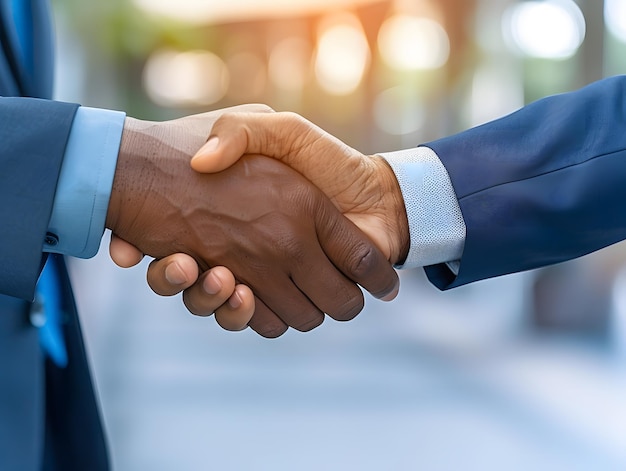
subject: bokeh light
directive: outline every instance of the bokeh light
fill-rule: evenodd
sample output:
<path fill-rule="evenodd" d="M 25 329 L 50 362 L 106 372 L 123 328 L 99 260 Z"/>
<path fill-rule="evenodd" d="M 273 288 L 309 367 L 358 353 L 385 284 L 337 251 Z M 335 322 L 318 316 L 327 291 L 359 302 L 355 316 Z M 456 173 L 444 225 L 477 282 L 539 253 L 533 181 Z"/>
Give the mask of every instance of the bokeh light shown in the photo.
<path fill-rule="evenodd" d="M 447 62 L 450 51 L 450 44 L 448 36 L 442 25 L 433 19 L 404 15 L 396 15 L 386 20 L 381 27 L 378 37 L 378 45 L 383 58 L 391 67 L 402 70 L 435 69 L 442 67 Z"/>
<path fill-rule="evenodd" d="M 311 45 L 305 39 L 297 37 L 290 37 L 279 42 L 271 51 L 268 64 L 268 69 L 269 77 L 273 84 L 279 88 L 289 91 L 301 91 L 306 81 L 309 70 Z"/>
<path fill-rule="evenodd" d="M 519 71 L 514 67 L 502 67 L 501 61 L 479 66 L 474 72 L 467 104 L 467 121 L 470 126 L 477 126 L 501 117 L 522 107 L 524 103 L 524 95 Z"/>
<path fill-rule="evenodd" d="M 604 9 L 605 20 L 608 30 L 621 41 L 626 42 L 626 0 L 605 0 Z"/>
<path fill-rule="evenodd" d="M 414 87 L 408 86 L 396 86 L 383 91 L 375 98 L 374 105 L 374 118 L 377 126 L 386 133 L 393 135 L 404 135 L 417 131 L 424 125 L 425 119 L 425 112 L 423 107 L 415 97 Z"/>
<path fill-rule="evenodd" d="M 188 23 L 195 24 L 257 20 L 261 18 L 269 18 L 292 17 L 298 15 L 318 14 L 329 9 L 350 8 L 363 4 L 374 3 L 381 0 L 231 0 L 227 1 L 191 0 L 132 0 L 135 5 L 146 12 Z"/>
<path fill-rule="evenodd" d="M 150 98 L 159 105 L 173 107 L 195 107 L 213 104 L 221 99 L 227 91 L 229 80 L 229 74 L 225 63 L 216 55 L 208 51 L 199 50 L 195 51 L 180 52 L 171 50 L 161 50 L 155 52 L 149 57 L 144 69 L 143 76 L 144 86 Z"/>
<path fill-rule="evenodd" d="M 227 58 L 226 63 L 229 74 L 229 79 L 228 96 L 234 100 L 240 102 L 261 101 L 267 82 L 267 72 L 265 62 L 259 55 L 249 52 L 239 52 Z"/>
<path fill-rule="evenodd" d="M 626 272 L 626 245 L 619 244 L 567 264 L 498 278 L 441 293 L 428 284 L 422 270 L 403 270 L 401 295 L 390 305 L 366 302 L 366 310 L 348 325 L 328 322 L 306 337 L 293 331 L 270 343 L 248 330 L 235 335 L 220 330 L 213 320 L 189 316 L 179 297 L 156 298 L 145 285 L 145 271 L 116 269 L 106 252 L 89 261 L 71 260 L 78 302 L 86 325 L 84 330 L 111 443 L 113 469 L 136 470 L 258 469 L 263 462 L 274 471 L 334 469 L 626 470 Z M 127 0 L 104 2 L 53 0 L 59 40 L 57 99 L 128 111 L 128 115 L 158 120 L 254 101 L 301 114 L 364 154 L 411 148 L 502 116 L 540 97 L 574 89 L 601 76 L 626 72 L 624 0 L 589 0 L 577 0 L 586 18 L 571 0 Z M 356 47 L 329 40 L 325 47 L 339 58 L 328 62 L 318 45 L 324 34 L 344 26 L 355 39 Z M 513 40 L 513 12 L 526 3 L 540 7 L 524 23 L 518 15 L 516 26 L 527 31 Z M 339 83 L 343 97 L 326 92 L 332 83 Z M 527 59 L 531 57 L 565 57 L 575 54 L 570 60 Z M 345 10 L 359 17 L 333 15 Z M 276 436 L 283 441 L 277 453 Z"/>
<path fill-rule="evenodd" d="M 328 18 L 320 25 L 318 43 L 315 58 L 315 75 L 322 88 L 329 93 L 336 95 L 346 95 L 355 91 L 361 82 L 370 60 L 370 52 L 368 43 L 358 18 L 350 14 L 339 14 Z"/>
<path fill-rule="evenodd" d="M 579 7 L 571 0 L 548 0 L 544 1 L 526 1 L 514 6 L 509 10 L 503 25 L 505 36 L 510 38 L 515 46 L 524 54 L 531 57 L 554 59 L 566 59 L 574 55 L 584 40 L 586 28 L 584 17 Z"/>

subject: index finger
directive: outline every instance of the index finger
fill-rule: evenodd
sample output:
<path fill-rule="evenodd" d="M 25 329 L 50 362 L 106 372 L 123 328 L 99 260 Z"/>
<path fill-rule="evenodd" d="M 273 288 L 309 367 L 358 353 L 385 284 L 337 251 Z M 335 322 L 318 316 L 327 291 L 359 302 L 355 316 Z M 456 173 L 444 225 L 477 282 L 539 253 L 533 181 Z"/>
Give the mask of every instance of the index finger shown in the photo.
<path fill-rule="evenodd" d="M 339 270 L 347 277 L 360 285 L 376 298 L 389 301 L 395 298 L 399 290 L 399 277 L 392 265 L 370 239 L 355 225 L 347 218 L 342 215 L 328 200 L 324 198 L 322 208 L 317 212 L 316 223 L 320 244 L 328 257 Z"/>

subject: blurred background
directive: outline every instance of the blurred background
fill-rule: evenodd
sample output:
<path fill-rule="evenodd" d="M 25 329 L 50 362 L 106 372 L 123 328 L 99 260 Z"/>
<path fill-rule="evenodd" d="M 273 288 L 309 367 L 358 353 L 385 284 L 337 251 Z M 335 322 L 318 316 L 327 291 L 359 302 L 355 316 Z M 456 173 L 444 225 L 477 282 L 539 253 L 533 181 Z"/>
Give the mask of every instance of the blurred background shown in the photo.
<path fill-rule="evenodd" d="M 145 265 L 127 271 L 114 267 L 104 246 L 96 259 L 74 262 L 71 268 L 116 470 L 416 470 L 626 470 L 626 248 L 619 244 L 582 259 L 536 271 L 504 277 L 441 293 L 428 283 L 421 270 L 403 272 L 401 295 L 389 305 L 367 297 L 366 309 L 351 323 L 329 321 L 309 334 L 290 332 L 275 341 L 263 340 L 250 331 L 234 334 L 221 331 L 213 320 L 189 316 L 179 298 L 158 298 L 145 286 Z M 162 120 L 246 102 L 265 102 L 277 110 L 295 110 L 364 153 L 373 153 L 410 147 L 497 118 L 543 96 L 575 89 L 605 76 L 626 73 L 626 0 L 220 0 L 111 0 L 104 2 L 54 0 L 58 39 L 57 98 L 93 106 L 123 110 L 140 119 Z"/>

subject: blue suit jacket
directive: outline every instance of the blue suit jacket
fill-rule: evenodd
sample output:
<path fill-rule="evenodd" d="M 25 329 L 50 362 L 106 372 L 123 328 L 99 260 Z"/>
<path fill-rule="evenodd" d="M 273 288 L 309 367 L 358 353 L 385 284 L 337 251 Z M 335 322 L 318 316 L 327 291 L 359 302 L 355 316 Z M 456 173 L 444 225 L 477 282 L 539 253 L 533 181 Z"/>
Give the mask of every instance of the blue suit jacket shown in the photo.
<path fill-rule="evenodd" d="M 458 276 L 454 276 L 445 266 L 439 265 L 426 268 L 429 279 L 440 288 L 445 289 L 487 278 L 555 263 L 578 257 L 625 239 L 626 233 L 626 79 L 623 75 L 599 81 L 578 91 L 542 99 L 504 118 L 450 137 L 425 144 L 438 154 L 450 175 L 467 228 L 466 240 Z"/>
<path fill-rule="evenodd" d="M 61 257 L 62 306 L 67 318 L 63 328 L 69 360 L 67 368 L 61 369 L 45 358 L 40 349 L 37 330 L 28 321 L 36 283 L 45 259 L 42 250 L 63 155 L 77 105 L 48 101 L 52 88 L 52 37 L 46 0 L 30 0 L 33 16 L 33 43 L 34 67 L 30 73 L 17 52 L 18 42 L 9 8 L 10 0 L 0 0 L 0 167 L 0 265 L 0 420 L 0 469 L 25 471 L 56 470 L 98 470 L 109 469 L 105 443 L 69 281 Z"/>
<path fill-rule="evenodd" d="M 574 93 L 544 99 L 500 120 L 427 145 L 438 153 L 450 175 L 468 229 L 459 275 L 454 277 L 444 266 L 427 267 L 428 278 L 439 287 L 448 288 L 494 276 L 532 268 L 577 257 L 626 238 L 625 183 L 626 162 L 626 79 L 621 77 L 599 82 Z M 69 358 L 69 367 L 61 370 L 42 358 L 35 329 L 28 322 L 29 305 L 42 262 L 42 247 L 64 149 L 77 106 L 47 101 L 18 98 L 0 98 L 0 262 L 0 289 L 6 296 L 0 297 L 0 470 L 61 469 L 99 470 L 108 467 L 105 446 L 69 283 L 62 272 L 65 309 L 69 318 L 64 328 Z M 32 0 L 35 19 L 35 75 L 26 74 L 15 53 L 16 42 L 7 13 L 8 0 L 0 0 L 0 95 L 49 97 L 51 85 L 51 50 L 45 0 Z"/>

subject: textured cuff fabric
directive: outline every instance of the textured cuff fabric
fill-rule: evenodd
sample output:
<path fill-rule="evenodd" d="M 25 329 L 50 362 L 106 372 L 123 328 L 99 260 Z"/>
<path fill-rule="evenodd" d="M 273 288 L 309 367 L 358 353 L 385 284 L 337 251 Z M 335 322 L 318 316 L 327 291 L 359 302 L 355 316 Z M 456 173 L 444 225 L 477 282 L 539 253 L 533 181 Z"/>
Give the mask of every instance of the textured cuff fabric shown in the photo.
<path fill-rule="evenodd" d="M 82 107 L 77 110 L 66 149 L 54 201 L 53 209 L 48 231 L 53 237 L 48 237 L 44 248 L 44 252 L 53 252 L 83 258 L 91 258 L 97 253 L 104 230 L 106 217 L 124 123 L 125 114 L 121 112 Z"/>
<path fill-rule="evenodd" d="M 410 249 L 405 262 L 396 268 L 412 268 L 450 262 L 449 267 L 454 270 L 455 262 L 461 258 L 466 232 L 466 228 L 457 198 L 446 170 L 434 151 L 426 147 L 420 147 L 412 149 L 378 154 L 386 159 L 396 175 L 404 200 L 408 219 L 410 236 Z"/>

